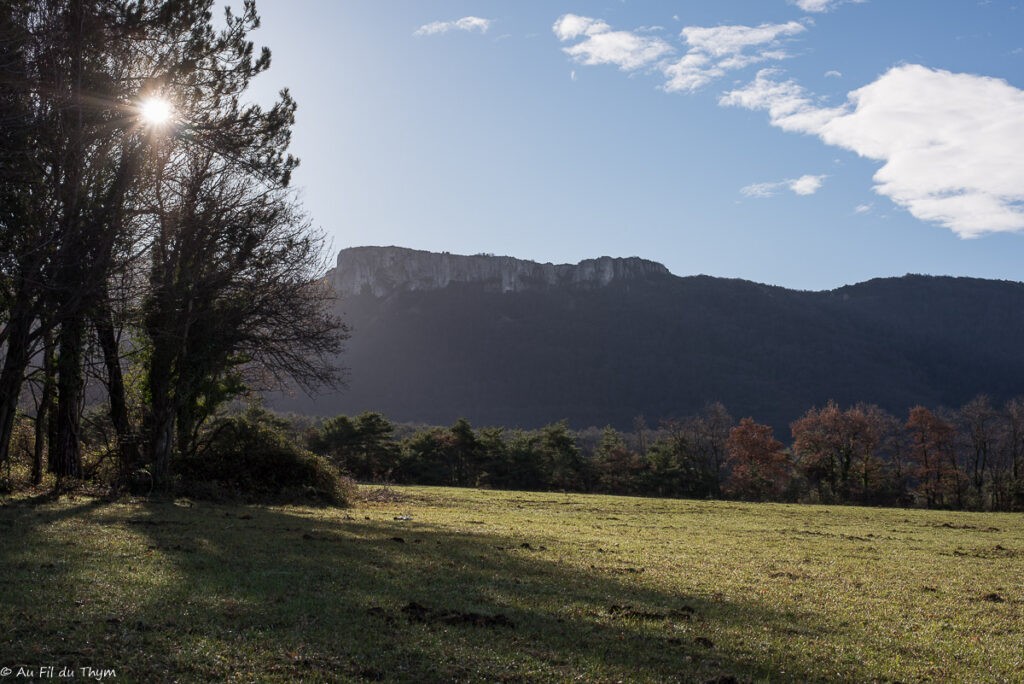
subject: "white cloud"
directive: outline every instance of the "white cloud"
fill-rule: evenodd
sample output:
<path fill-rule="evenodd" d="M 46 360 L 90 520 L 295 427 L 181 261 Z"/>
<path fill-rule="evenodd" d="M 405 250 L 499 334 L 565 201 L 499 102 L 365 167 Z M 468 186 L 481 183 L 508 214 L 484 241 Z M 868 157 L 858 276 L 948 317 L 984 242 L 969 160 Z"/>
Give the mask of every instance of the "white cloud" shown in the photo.
<path fill-rule="evenodd" d="M 557 20 L 552 28 L 559 40 L 564 41 L 574 39 L 581 36 L 607 32 L 611 30 L 608 24 L 600 20 L 573 14 L 565 14 Z"/>
<path fill-rule="evenodd" d="M 682 58 L 664 67 L 663 71 L 668 79 L 664 87 L 666 91 L 674 92 L 683 91 L 692 92 L 733 70 L 741 69 L 756 63 L 785 59 L 789 55 L 780 48 L 781 39 L 801 33 L 806 30 L 806 25 L 792 21 L 784 24 L 765 24 L 755 27 L 736 25 L 709 27 L 690 26 L 682 29 L 681 36 L 691 48 Z"/>
<path fill-rule="evenodd" d="M 835 0 L 792 0 L 792 4 L 794 4 L 804 11 L 809 12 L 822 12 L 826 11 L 836 4 Z"/>
<path fill-rule="evenodd" d="M 691 47 L 691 51 L 698 51 L 714 57 L 734 56 L 742 52 L 745 48 L 772 43 L 782 36 L 793 35 L 805 31 L 806 27 L 798 22 L 792 21 L 785 24 L 765 24 L 755 27 L 736 25 L 709 27 L 685 27 L 680 34 Z"/>
<path fill-rule="evenodd" d="M 842 78 L 842 73 L 837 70 L 830 70 L 825 72 L 824 76 L 830 78 Z"/>
<path fill-rule="evenodd" d="M 754 198 L 768 198 L 773 196 L 786 184 L 783 182 L 769 182 L 764 183 L 757 183 L 745 186 L 740 189 L 741 194 Z"/>
<path fill-rule="evenodd" d="M 791 4 L 795 5 L 802 10 L 806 12 L 818 13 L 831 11 L 840 5 L 847 2 L 860 3 L 866 0 L 790 0 Z"/>
<path fill-rule="evenodd" d="M 415 31 L 413 35 L 418 36 L 424 36 L 445 33 L 454 30 L 459 30 L 469 32 L 473 32 L 486 33 L 489 29 L 492 22 L 491 20 L 473 16 L 468 16 L 457 20 L 444 22 L 440 21 L 431 22 L 420 27 Z"/>
<path fill-rule="evenodd" d="M 676 50 L 662 38 L 646 34 L 660 27 L 642 27 L 633 31 L 614 30 L 604 20 L 567 13 L 560 17 L 551 28 L 560 41 L 579 41 L 562 49 L 578 63 L 586 65 L 612 64 L 627 72 L 646 67 L 657 68 L 668 79 L 663 88 L 667 91 L 694 91 L 731 71 L 767 61 L 784 59 L 789 56 L 781 47 L 783 39 L 806 31 L 805 24 L 793 21 L 783 24 L 764 24 L 756 27 L 736 25 L 712 27 L 689 26 L 682 29 L 680 37 L 690 47 L 682 57 L 669 58 Z"/>
<path fill-rule="evenodd" d="M 723 95 L 719 103 L 767 111 L 772 124 L 787 131 L 816 135 L 826 143 L 883 163 L 874 176 L 876 192 L 890 199 L 919 219 L 940 224 L 967 238 L 990 232 L 1024 231 L 1024 126 L 1024 92 L 1001 79 L 937 70 L 918 65 L 897 66 L 869 84 L 848 94 L 848 103 L 838 108 L 819 107 L 801 86 L 792 81 L 776 81 L 777 73 L 764 69 L 750 85 Z"/>
<path fill-rule="evenodd" d="M 788 182 L 788 186 L 795 194 L 803 196 L 811 195 L 815 193 L 821 188 L 826 177 L 825 175 L 804 175 Z"/>
<path fill-rule="evenodd" d="M 679 60 L 664 67 L 663 71 L 668 80 L 664 87 L 666 91 L 694 91 L 726 73 L 724 69 L 713 64 L 706 55 L 695 53 L 686 55 Z"/>
<path fill-rule="evenodd" d="M 660 38 L 640 35 L 627 31 L 614 31 L 604 21 L 572 14 L 566 14 L 559 18 L 551 28 L 561 42 L 582 38 L 580 42 L 563 50 L 579 63 L 586 65 L 613 64 L 626 71 L 632 71 L 651 64 L 672 51 L 671 46 Z"/>
<path fill-rule="evenodd" d="M 773 79 L 779 72 L 769 69 L 760 70 L 754 81 L 739 89 L 727 93 L 720 98 L 719 103 L 724 106 L 738 106 L 751 109 L 768 111 L 772 124 L 787 131 L 810 133 L 815 132 L 830 120 L 846 111 L 842 108 L 825 109 L 817 107 L 802 87 L 791 81 L 780 82 Z"/>
<path fill-rule="evenodd" d="M 855 214 L 865 214 L 870 212 L 873 208 L 873 204 L 868 203 L 864 203 L 856 206 L 854 210 Z"/>
<path fill-rule="evenodd" d="M 456 28 L 466 31 L 473 31 L 475 30 L 484 33 L 490 28 L 491 20 L 470 16 L 459 19 L 455 22 Z"/>
<path fill-rule="evenodd" d="M 740 189 L 741 194 L 753 198 L 768 198 L 773 196 L 783 189 L 787 189 L 800 196 L 814 195 L 822 186 L 826 175 L 813 175 L 807 174 L 797 178 L 774 182 L 766 182 L 751 184 Z"/>

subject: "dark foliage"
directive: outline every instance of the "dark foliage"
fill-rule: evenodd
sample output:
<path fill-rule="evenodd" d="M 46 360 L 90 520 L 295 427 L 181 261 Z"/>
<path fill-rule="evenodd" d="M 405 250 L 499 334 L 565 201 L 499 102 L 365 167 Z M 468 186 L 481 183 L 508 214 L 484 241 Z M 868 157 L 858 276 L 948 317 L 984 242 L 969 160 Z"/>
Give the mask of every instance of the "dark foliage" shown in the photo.
<path fill-rule="evenodd" d="M 343 505 L 351 502 L 355 494 L 355 486 L 348 478 L 342 477 L 327 460 L 298 446 L 286 436 L 283 423 L 263 412 L 252 411 L 224 419 L 211 429 L 210 439 L 200 451 L 179 461 L 177 471 L 180 477 L 179 493 L 200 498 L 229 499 L 257 503 L 311 503 Z"/>
<path fill-rule="evenodd" d="M 0 4 L 0 465 L 6 463 L 18 412 L 32 393 L 34 427 L 31 481 L 43 481 L 43 460 L 58 480 L 90 479 L 97 473 L 86 450 L 109 455 L 122 485 L 144 470 L 155 490 L 169 489 L 178 456 L 195 466 L 197 439 L 226 402 L 244 393 L 293 383 L 307 390 L 342 384 L 342 374 L 334 363 L 347 332 L 331 311 L 334 295 L 323 282 L 322 237 L 311 229 L 288 184 L 298 160 L 288 153 L 296 104 L 284 89 L 268 107 L 252 103 L 248 85 L 270 67 L 270 51 L 256 49 L 249 36 L 261 23 L 252 0 L 233 10 L 209 0 L 142 2 L 114 0 L 10 0 Z M 104 402 L 114 437 L 91 445 L 83 408 Z M 154 103 L 162 103 L 168 117 L 146 116 Z M 270 475 L 250 461 L 252 477 Z M 245 489 L 244 472 L 237 482 L 216 478 Z M 228 452 L 218 447 L 210 463 Z"/>

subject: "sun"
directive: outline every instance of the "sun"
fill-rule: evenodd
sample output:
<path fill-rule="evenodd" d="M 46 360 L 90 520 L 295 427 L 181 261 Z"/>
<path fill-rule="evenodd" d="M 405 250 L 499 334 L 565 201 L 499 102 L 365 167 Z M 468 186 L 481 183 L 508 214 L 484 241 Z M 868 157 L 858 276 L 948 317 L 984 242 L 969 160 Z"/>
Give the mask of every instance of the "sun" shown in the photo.
<path fill-rule="evenodd" d="M 153 126 L 163 126 L 169 123 L 172 119 L 174 115 L 173 105 L 166 99 L 158 96 L 150 96 L 140 102 L 138 109 L 139 114 L 142 120 L 147 124 Z"/>

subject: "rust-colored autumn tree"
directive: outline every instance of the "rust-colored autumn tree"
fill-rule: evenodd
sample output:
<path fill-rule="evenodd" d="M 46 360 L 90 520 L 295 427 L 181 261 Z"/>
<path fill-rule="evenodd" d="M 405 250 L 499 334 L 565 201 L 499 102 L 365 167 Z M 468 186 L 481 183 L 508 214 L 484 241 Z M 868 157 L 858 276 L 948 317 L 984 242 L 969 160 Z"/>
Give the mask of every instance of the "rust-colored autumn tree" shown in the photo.
<path fill-rule="evenodd" d="M 842 411 L 834 402 L 829 402 L 822 409 L 813 408 L 792 424 L 793 450 L 798 458 L 801 471 L 818 492 L 822 501 L 852 501 L 871 502 L 883 487 L 885 476 L 885 465 L 878 453 L 882 430 L 882 411 L 876 407 L 859 405 Z"/>
<path fill-rule="evenodd" d="M 927 507 L 942 507 L 954 502 L 959 506 L 963 503 L 958 500 L 961 494 L 959 471 L 957 467 L 955 441 L 956 434 L 954 426 L 926 408 L 918 406 L 911 409 L 906 427 L 911 437 L 911 451 L 910 456 L 915 465 L 918 482 L 917 491 L 924 496 Z"/>
<path fill-rule="evenodd" d="M 855 491 L 863 492 L 865 503 L 881 503 L 887 505 L 898 503 L 909 503 L 909 491 L 913 465 L 910 460 L 910 447 L 903 420 L 887 412 L 875 405 L 866 405 L 863 409 L 877 440 L 874 453 L 861 466 L 855 467 L 856 477 Z"/>
<path fill-rule="evenodd" d="M 791 481 L 790 459 L 783 449 L 783 444 L 774 438 L 771 426 L 756 423 L 750 418 L 743 418 L 737 426 L 731 429 L 726 444 L 726 463 L 731 472 L 722 490 L 728 495 L 747 500 L 777 500 L 784 496 Z"/>

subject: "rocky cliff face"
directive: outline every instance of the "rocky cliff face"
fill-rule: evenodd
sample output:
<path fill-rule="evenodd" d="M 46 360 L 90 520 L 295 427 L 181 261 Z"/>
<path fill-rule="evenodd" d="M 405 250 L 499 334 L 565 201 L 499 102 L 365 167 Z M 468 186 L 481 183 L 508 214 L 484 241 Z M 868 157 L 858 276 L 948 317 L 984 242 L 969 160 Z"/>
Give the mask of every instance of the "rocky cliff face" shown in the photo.
<path fill-rule="evenodd" d="M 585 260 L 576 265 L 540 263 L 501 256 L 479 255 L 470 256 L 431 252 L 395 247 L 356 247 L 342 250 L 339 254 L 336 267 L 326 275 L 341 296 L 364 294 L 382 297 L 396 291 L 442 289 L 453 283 L 480 283 L 489 291 L 516 292 L 548 286 L 567 285 L 588 288 L 602 287 L 614 281 L 647 279 L 652 276 L 668 276 L 670 272 L 661 264 L 635 257 L 627 258 L 603 257 Z"/>

